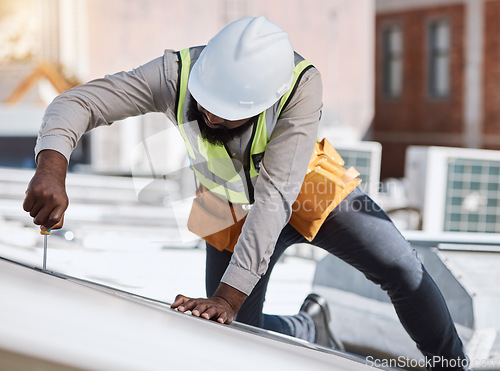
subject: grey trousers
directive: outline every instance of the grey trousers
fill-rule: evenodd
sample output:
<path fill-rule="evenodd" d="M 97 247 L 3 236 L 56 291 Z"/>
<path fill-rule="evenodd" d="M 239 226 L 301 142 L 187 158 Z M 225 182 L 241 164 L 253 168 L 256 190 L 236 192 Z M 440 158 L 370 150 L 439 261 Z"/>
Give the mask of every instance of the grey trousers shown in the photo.
<path fill-rule="evenodd" d="M 444 359 L 467 359 L 442 294 L 410 246 L 383 210 L 362 191 L 358 187 L 331 212 L 315 238 L 311 243 L 338 257 L 362 272 L 368 279 L 381 286 L 388 294 L 402 324 L 423 354 L 428 358 L 438 356 Z M 282 231 L 279 237 L 266 274 L 262 277 L 241 308 L 237 316 L 238 321 L 259 327 L 302 338 L 311 341 L 315 334 L 310 317 L 299 314 L 295 316 L 285 316 L 267 315 L 262 312 L 267 287 L 272 270 L 282 253 L 291 245 L 297 243 L 309 243 L 289 223 Z M 231 253 L 227 251 L 221 252 L 207 244 L 206 269 L 206 288 L 208 297 L 213 294 L 231 258 Z M 434 369 L 444 369 L 437 364 Z"/>

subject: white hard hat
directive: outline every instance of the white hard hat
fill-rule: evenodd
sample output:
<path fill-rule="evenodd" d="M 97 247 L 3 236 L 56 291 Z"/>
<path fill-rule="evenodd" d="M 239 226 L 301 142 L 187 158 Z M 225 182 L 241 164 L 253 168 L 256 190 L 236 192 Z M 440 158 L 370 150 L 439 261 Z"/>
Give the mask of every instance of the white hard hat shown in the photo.
<path fill-rule="evenodd" d="M 294 52 L 288 34 L 264 16 L 244 18 L 231 23 L 219 32 L 206 46 L 193 66 L 189 77 L 188 88 L 193 97 L 204 109 L 215 115 L 227 120 L 237 120 L 255 116 L 273 105 L 290 88 L 293 76 L 294 60 Z"/>

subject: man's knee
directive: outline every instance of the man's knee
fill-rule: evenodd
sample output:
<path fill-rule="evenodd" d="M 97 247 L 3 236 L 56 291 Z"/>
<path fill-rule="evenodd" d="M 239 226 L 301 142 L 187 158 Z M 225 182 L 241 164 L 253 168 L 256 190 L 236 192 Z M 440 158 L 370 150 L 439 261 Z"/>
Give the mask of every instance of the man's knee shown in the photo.
<path fill-rule="evenodd" d="M 383 290 L 387 291 L 390 296 L 397 292 L 414 292 L 420 288 L 424 279 L 427 274 L 422 264 L 414 252 L 395 258 L 388 262 L 378 275 L 369 278 L 379 284 Z"/>

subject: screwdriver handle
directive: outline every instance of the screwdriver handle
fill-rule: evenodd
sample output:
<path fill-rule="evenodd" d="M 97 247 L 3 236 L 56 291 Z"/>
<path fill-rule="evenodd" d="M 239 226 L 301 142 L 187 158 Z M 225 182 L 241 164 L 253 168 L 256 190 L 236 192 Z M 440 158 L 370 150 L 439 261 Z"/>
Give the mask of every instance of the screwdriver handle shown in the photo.
<path fill-rule="evenodd" d="M 40 234 L 43 235 L 49 235 L 51 234 L 51 230 L 49 229 L 45 230 L 44 232 L 44 230 L 40 230 Z"/>

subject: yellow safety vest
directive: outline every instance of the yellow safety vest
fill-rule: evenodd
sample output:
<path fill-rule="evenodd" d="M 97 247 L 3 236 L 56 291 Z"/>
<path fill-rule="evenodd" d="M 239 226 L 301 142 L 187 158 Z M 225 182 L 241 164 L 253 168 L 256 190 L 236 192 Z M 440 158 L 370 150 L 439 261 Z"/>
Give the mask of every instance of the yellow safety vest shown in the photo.
<path fill-rule="evenodd" d="M 179 130 L 184 140 L 192 167 L 201 186 L 193 205 L 188 223 L 188 228 L 220 250 L 233 250 L 245 219 L 247 211 L 240 205 L 253 203 L 253 185 L 258 175 L 259 165 L 279 116 L 290 100 L 302 74 L 313 65 L 296 53 L 292 85 L 279 101 L 259 115 L 252 136 L 248 171 L 241 165 L 239 172 L 234 165 L 234 160 L 223 145 L 215 145 L 203 139 L 196 122 L 187 122 L 187 99 L 193 99 L 187 92 L 189 73 L 204 47 L 196 47 L 182 50 L 178 52 L 180 67 L 178 85 L 178 95 L 176 115 Z M 300 193 L 294 205 L 290 224 L 302 234 L 307 240 L 312 241 L 331 210 L 361 182 L 357 177 L 358 173 L 352 168 L 347 171 L 343 168 L 344 162 L 328 141 L 324 140 L 317 143 Z M 318 202 L 317 194 L 313 191 L 318 183 L 323 187 L 328 184 L 330 192 L 322 195 L 322 201 Z"/>
<path fill-rule="evenodd" d="M 222 196 L 231 202 L 244 204 L 253 203 L 253 185 L 259 173 L 258 168 L 259 164 L 282 109 L 286 105 L 299 78 L 312 64 L 295 53 L 295 65 L 292 86 L 277 103 L 259 115 L 252 137 L 251 148 L 249 154 L 249 167 L 246 172 L 243 166 L 238 167 L 242 170 L 237 171 L 234 162 L 224 145 L 215 145 L 203 139 L 200 134 L 196 123 L 185 124 L 186 106 L 187 92 L 187 86 L 190 69 L 201 52 L 201 47 L 182 49 L 179 53 L 180 69 L 177 110 L 176 114 L 178 126 L 186 146 L 192 167 L 199 182 L 210 191 Z"/>

